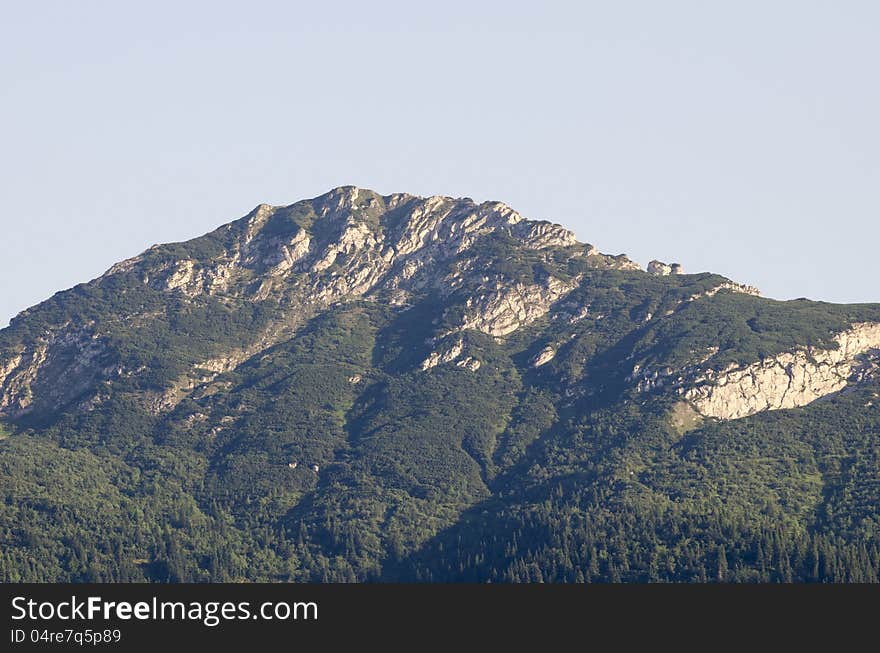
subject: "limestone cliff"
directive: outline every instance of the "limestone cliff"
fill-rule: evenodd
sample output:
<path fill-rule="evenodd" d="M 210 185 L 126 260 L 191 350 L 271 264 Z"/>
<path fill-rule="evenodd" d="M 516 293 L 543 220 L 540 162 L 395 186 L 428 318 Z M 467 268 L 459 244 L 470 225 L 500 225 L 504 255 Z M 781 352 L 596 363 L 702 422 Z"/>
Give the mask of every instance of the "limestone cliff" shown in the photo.
<path fill-rule="evenodd" d="M 824 349 L 807 347 L 768 358 L 743 367 L 729 366 L 720 370 L 709 369 L 699 378 L 693 380 L 694 385 L 683 390 L 683 395 L 701 415 L 723 419 L 736 419 L 763 411 L 804 406 L 830 394 L 843 390 L 848 384 L 859 381 L 876 373 L 880 354 L 880 324 L 865 323 L 856 325 L 835 337 L 836 348 Z"/>
<path fill-rule="evenodd" d="M 650 274 L 657 276 L 663 276 L 674 275 L 683 273 L 683 269 L 681 265 L 677 263 L 667 264 L 658 260 L 653 260 L 649 262 L 646 270 Z"/>
<path fill-rule="evenodd" d="M 90 390 L 97 378 L 111 378 L 120 373 L 120 369 L 101 360 L 106 348 L 98 334 L 87 326 L 76 328 L 68 323 L 64 328 L 45 333 L 31 346 L 0 358 L 0 415 L 18 417 L 40 408 L 44 408 L 75 401 Z"/>
<path fill-rule="evenodd" d="M 550 278 L 543 284 L 525 285 L 517 282 L 509 287 L 498 284 L 494 289 L 483 292 L 466 300 L 467 312 L 461 324 L 460 329 L 474 329 L 496 337 L 503 337 L 547 314 L 552 304 L 577 285 L 576 281 L 567 283 L 556 278 Z"/>

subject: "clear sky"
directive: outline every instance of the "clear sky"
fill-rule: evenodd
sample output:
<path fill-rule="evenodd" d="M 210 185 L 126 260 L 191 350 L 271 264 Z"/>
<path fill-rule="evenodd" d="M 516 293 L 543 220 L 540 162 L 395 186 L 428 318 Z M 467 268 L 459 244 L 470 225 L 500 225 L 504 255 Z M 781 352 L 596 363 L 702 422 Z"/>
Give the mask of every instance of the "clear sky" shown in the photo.
<path fill-rule="evenodd" d="M 880 302 L 880 72 L 880 3 L 871 1 L 601 2 L 221 2 L 61 2 L 0 0 L 0 324 L 27 307 L 157 243 L 191 238 L 242 215 L 259 203 L 287 204 L 348 183 L 387 193 L 439 194 L 505 201 L 528 217 L 561 222 L 606 253 L 626 253 L 643 265 L 653 258 L 681 262 L 688 272 L 710 270 L 760 287 L 768 297 Z"/>

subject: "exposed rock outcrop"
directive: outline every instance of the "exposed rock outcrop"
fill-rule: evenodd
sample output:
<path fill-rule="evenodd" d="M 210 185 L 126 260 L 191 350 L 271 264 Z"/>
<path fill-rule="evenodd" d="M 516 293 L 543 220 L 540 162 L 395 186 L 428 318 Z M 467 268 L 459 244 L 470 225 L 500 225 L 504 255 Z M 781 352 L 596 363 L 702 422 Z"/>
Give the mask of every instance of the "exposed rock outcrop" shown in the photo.
<path fill-rule="evenodd" d="M 448 363 L 453 361 L 460 356 L 463 350 L 463 342 L 459 339 L 451 348 L 444 352 L 433 352 L 422 362 L 421 369 L 424 371 L 431 369 L 443 363 Z"/>
<path fill-rule="evenodd" d="M 521 238 L 529 249 L 541 249 L 551 247 L 570 247 L 578 244 L 575 234 L 562 226 L 548 222 L 536 222 L 526 221 L 518 224 L 513 233 L 516 237 Z"/>
<path fill-rule="evenodd" d="M 474 372 L 480 369 L 481 365 L 480 361 L 470 356 L 468 356 L 460 360 L 454 364 L 458 367 L 463 368 Z"/>
<path fill-rule="evenodd" d="M 875 374 L 880 356 L 880 323 L 861 323 L 836 336 L 837 349 L 824 349 L 809 347 L 782 354 L 742 367 L 730 366 L 721 370 L 706 370 L 703 379 L 694 386 L 683 391 L 683 395 L 701 415 L 727 420 L 745 417 L 762 411 L 804 406 L 830 394 L 841 391 L 850 383 Z"/>
<path fill-rule="evenodd" d="M 677 263 L 667 264 L 658 260 L 653 260 L 648 263 L 647 270 L 648 273 L 656 276 L 663 276 L 683 274 L 683 269 L 681 265 Z"/>
<path fill-rule="evenodd" d="M 225 244 L 223 251 L 207 260 L 154 258 L 164 251 L 161 246 L 112 267 L 105 277 L 139 270 L 143 281 L 158 289 L 194 297 L 202 293 L 231 295 L 262 301 L 289 290 L 288 277 L 297 272 L 304 273 L 292 282 L 303 286 L 303 300 L 326 304 L 348 297 L 395 290 L 400 304 L 406 292 L 440 283 L 433 265 L 470 249 L 480 238 L 493 233 L 503 233 L 516 239 L 525 250 L 538 250 L 579 245 L 573 233 L 559 225 L 543 221 L 529 221 L 501 201 L 477 204 L 470 200 L 438 196 L 420 198 L 404 194 L 384 196 L 353 187 L 341 187 L 319 198 L 285 207 L 260 205 L 247 216 L 214 232 Z M 591 245 L 583 245 L 580 254 L 600 258 L 605 266 L 632 269 L 637 266 L 624 257 L 603 256 Z M 318 219 L 323 226 L 317 236 L 302 225 Z"/>
<path fill-rule="evenodd" d="M 474 329 L 495 337 L 503 337 L 532 322 L 545 315 L 550 309 L 551 305 L 577 286 L 576 282 L 567 282 L 551 277 L 542 285 L 528 285 L 517 283 L 506 286 L 500 284 L 494 289 L 480 294 L 467 300 L 467 310 L 460 329 Z"/>
<path fill-rule="evenodd" d="M 101 358 L 106 346 L 96 333 L 86 328 L 76 328 L 69 324 L 63 328 L 45 334 L 30 347 L 5 359 L 0 359 L 0 414 L 15 418 L 28 414 L 39 408 L 68 403 L 77 399 L 92 386 L 96 378 L 106 378 L 118 373 L 118 368 L 102 364 Z"/>
<path fill-rule="evenodd" d="M 548 345 L 541 350 L 532 362 L 533 367 L 536 368 L 543 366 L 554 358 L 556 354 L 556 351 L 554 347 Z"/>
<path fill-rule="evenodd" d="M 724 290 L 760 297 L 761 293 L 759 289 L 753 286 L 738 283 L 731 281 L 725 281 L 710 289 L 704 292 L 695 294 L 690 297 L 688 301 L 694 301 L 706 297 L 712 297 Z"/>

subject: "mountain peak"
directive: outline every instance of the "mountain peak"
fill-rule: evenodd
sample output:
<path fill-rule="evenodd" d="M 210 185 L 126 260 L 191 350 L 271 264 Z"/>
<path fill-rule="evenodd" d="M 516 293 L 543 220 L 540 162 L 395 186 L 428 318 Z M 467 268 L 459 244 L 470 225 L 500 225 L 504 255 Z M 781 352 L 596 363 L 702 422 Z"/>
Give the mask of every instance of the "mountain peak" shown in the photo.
<path fill-rule="evenodd" d="M 61 407 L 100 379 L 147 373 L 144 368 L 121 362 L 96 368 L 108 350 L 98 344 L 132 323 L 166 330 L 169 313 L 216 311 L 226 320 L 249 315 L 257 322 L 231 352 L 224 346 L 204 346 L 205 354 L 192 359 L 191 368 L 163 381 L 170 385 L 152 399 L 155 410 L 168 410 L 207 379 L 233 368 L 243 360 L 293 335 L 304 323 L 332 307 L 356 301 L 368 301 L 400 310 L 430 301 L 442 306 L 428 339 L 437 344 L 470 331 L 501 339 L 546 318 L 578 321 L 589 309 L 576 300 L 567 300 L 609 272 L 644 276 L 639 266 L 622 255 L 605 255 L 592 245 L 579 242 L 572 231 L 549 221 L 528 220 L 504 202 L 399 193 L 386 195 L 353 186 L 341 186 L 317 197 L 284 206 L 260 204 L 242 218 L 187 242 L 155 246 L 140 255 L 115 265 L 101 278 L 58 296 L 18 317 L 5 336 L 15 342 L 0 374 L 0 414 L 25 415 L 48 405 Z M 56 374 L 42 369 L 53 347 L 68 347 L 73 342 L 77 350 L 75 371 L 63 371 L 79 380 L 44 394 L 38 388 Z M 754 294 L 754 290 L 718 277 L 710 288 L 697 283 L 687 302 L 724 290 Z M 650 273 L 680 275 L 680 266 L 651 262 Z M 429 360 L 442 360 L 446 354 L 432 351 Z M 463 365 L 469 369 L 480 363 L 475 358 Z"/>
<path fill-rule="evenodd" d="M 880 305 L 838 306 L 810 301 L 780 302 L 755 296 L 758 291 L 713 274 L 682 274 L 679 267 L 654 260 L 645 272 L 625 257 L 604 255 L 558 224 L 527 219 L 503 202 L 377 192 L 346 186 L 287 206 L 258 205 L 244 217 L 188 242 L 159 245 L 24 312 L 0 333 L 0 478 L 16 501 L 0 502 L 15 530 L 0 560 L 0 579 L 82 580 L 87 559 L 90 579 L 303 580 L 447 579 L 488 581 L 532 579 L 615 580 L 622 572 L 637 580 L 688 580 L 718 569 L 716 543 L 742 528 L 728 571 L 752 581 L 767 569 L 814 566 L 796 551 L 828 553 L 850 526 L 875 539 L 877 451 L 868 435 L 880 429 Z M 781 522 L 786 533 L 828 533 L 780 550 Z M 863 544 L 840 549 L 835 568 L 866 556 Z M 68 538 L 89 555 L 69 556 Z M 757 563 L 752 552 L 766 546 L 767 560 Z"/>

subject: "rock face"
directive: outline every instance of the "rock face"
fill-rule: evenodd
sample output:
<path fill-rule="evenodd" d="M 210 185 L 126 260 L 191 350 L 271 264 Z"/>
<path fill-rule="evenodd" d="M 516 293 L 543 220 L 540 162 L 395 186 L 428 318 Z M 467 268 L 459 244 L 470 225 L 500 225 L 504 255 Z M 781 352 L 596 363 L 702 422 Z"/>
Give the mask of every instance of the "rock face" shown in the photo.
<path fill-rule="evenodd" d="M 530 249 L 540 249 L 548 247 L 569 247 L 579 245 L 574 233 L 558 225 L 548 222 L 533 222 L 519 223 L 520 228 L 515 230 L 515 234 L 523 240 Z M 594 248 L 592 254 L 599 254 Z"/>
<path fill-rule="evenodd" d="M 532 322 L 546 314 L 554 302 L 576 287 L 577 283 L 569 283 L 550 277 L 545 284 L 526 285 L 518 283 L 510 287 L 500 286 L 467 300 L 467 312 L 460 329 L 474 329 L 495 337 L 503 337 Z"/>
<path fill-rule="evenodd" d="M 532 365 L 536 368 L 543 366 L 555 357 L 556 353 L 555 349 L 551 346 L 548 346 L 543 349 L 539 353 L 533 360 Z"/>
<path fill-rule="evenodd" d="M 838 347 L 834 349 L 803 348 L 745 366 L 706 371 L 704 381 L 684 391 L 684 397 L 704 416 L 726 420 L 740 418 L 764 411 L 804 406 L 830 394 L 841 391 L 849 384 L 876 373 L 880 352 L 880 324 L 864 322 L 834 337 Z"/>
<path fill-rule="evenodd" d="M 472 357 L 469 356 L 457 361 L 455 364 L 458 367 L 466 369 L 470 371 L 475 372 L 480 369 L 481 365 L 482 365 L 480 361 Z"/>
<path fill-rule="evenodd" d="M 681 265 L 677 263 L 667 264 L 658 260 L 653 260 L 648 263 L 647 270 L 648 273 L 656 276 L 666 276 L 670 275 L 683 274 L 683 269 Z"/>
<path fill-rule="evenodd" d="M 613 267 L 622 267 L 631 262 L 602 256 L 592 246 L 579 244 L 571 231 L 553 223 L 529 221 L 502 202 L 487 202 L 477 205 L 472 200 L 435 196 L 424 199 L 404 194 L 385 196 L 353 187 L 342 187 L 313 200 L 285 207 L 261 205 L 244 218 L 217 231 L 226 242 L 223 251 L 207 260 L 182 259 L 154 266 L 145 254 L 113 267 L 107 275 L 137 269 L 158 288 L 171 292 L 179 291 L 191 297 L 202 293 L 231 295 L 260 301 L 299 286 L 303 302 L 326 304 L 354 296 L 395 291 L 403 299 L 413 291 L 432 285 L 443 289 L 455 284 L 455 277 L 438 274 L 437 266 L 465 254 L 485 237 L 495 234 L 511 237 L 525 250 L 575 247 Z M 552 280 L 545 284 L 550 295 L 559 287 Z"/>
<path fill-rule="evenodd" d="M 87 391 L 98 377 L 110 377 L 120 372 L 117 367 L 103 365 L 101 358 L 106 347 L 98 335 L 87 328 L 74 329 L 69 324 L 67 328 L 43 334 L 31 347 L 0 360 L 0 415 L 19 417 L 40 408 L 69 403 L 79 398 L 82 393 Z"/>
<path fill-rule="evenodd" d="M 689 299 L 690 302 L 705 297 L 712 297 L 722 290 L 727 290 L 753 296 L 760 297 L 761 293 L 759 289 L 753 286 L 738 283 L 730 281 L 725 281 L 705 292 L 692 295 Z"/>
<path fill-rule="evenodd" d="M 429 357 L 422 362 L 421 369 L 424 371 L 431 369 L 443 363 L 448 363 L 453 361 L 459 357 L 463 350 L 463 342 L 460 340 L 453 345 L 453 346 L 443 353 L 439 352 L 432 352 Z"/>

